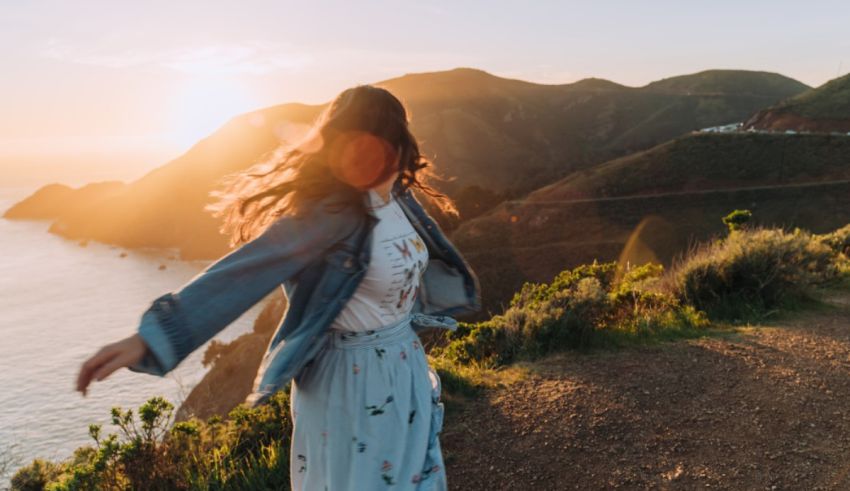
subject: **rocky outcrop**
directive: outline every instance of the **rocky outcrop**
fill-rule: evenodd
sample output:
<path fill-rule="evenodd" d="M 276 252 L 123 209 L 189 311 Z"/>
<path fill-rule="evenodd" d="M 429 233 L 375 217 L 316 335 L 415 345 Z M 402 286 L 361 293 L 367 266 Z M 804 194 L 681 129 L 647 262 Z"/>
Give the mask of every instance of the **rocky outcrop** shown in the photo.
<path fill-rule="evenodd" d="M 198 385 L 194 387 L 175 414 L 176 421 L 184 421 L 194 416 L 204 420 L 215 415 L 225 415 L 244 400 L 251 392 L 254 380 L 264 353 L 286 309 L 286 299 L 281 290 L 277 290 L 271 297 L 255 321 L 252 332 L 244 334 L 226 344 L 213 341 L 204 354 L 204 364 L 212 366 Z"/>

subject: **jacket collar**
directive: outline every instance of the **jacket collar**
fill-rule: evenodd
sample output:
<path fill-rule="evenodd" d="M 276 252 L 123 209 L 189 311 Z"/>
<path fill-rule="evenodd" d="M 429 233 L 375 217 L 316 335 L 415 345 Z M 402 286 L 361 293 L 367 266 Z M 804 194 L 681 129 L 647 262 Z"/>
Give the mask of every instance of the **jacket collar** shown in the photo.
<path fill-rule="evenodd" d="M 397 178 L 394 182 L 392 187 L 390 191 L 391 196 L 397 199 L 407 192 L 403 187 L 401 179 Z M 372 204 L 371 203 L 368 192 L 364 192 L 363 195 L 364 204 L 366 205 L 367 213 L 374 218 L 377 219 L 376 213 L 368 207 Z"/>

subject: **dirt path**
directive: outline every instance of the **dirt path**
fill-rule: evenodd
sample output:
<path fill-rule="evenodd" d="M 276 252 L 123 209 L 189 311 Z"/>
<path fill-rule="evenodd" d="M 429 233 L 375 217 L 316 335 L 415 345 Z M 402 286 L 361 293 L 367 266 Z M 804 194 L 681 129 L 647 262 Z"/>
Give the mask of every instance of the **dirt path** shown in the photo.
<path fill-rule="evenodd" d="M 533 365 L 532 375 L 507 388 L 497 389 L 455 411 L 448 411 L 441 439 L 451 488 L 460 490 L 595 489 L 802 489 L 850 489 L 850 295 L 832 299 L 834 309 L 797 313 L 773 323 L 729 335 L 591 355 L 569 354 L 554 356 Z"/>

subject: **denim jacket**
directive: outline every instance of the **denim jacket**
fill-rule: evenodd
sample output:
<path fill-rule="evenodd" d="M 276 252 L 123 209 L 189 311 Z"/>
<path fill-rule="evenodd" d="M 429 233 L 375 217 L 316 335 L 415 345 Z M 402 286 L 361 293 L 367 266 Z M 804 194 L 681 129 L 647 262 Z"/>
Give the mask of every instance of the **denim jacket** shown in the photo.
<path fill-rule="evenodd" d="M 329 339 L 329 326 L 357 288 L 369 265 L 373 227 L 379 219 L 371 211 L 367 214 L 350 206 L 339 212 L 328 211 L 322 206 L 334 198 L 330 196 L 321 200 L 302 218 L 287 216 L 277 219 L 263 233 L 214 262 L 178 290 L 158 296 L 141 316 L 138 332 L 149 348 L 141 361 L 129 367 L 131 371 L 164 376 L 194 351 L 281 285 L 288 300 L 286 311 L 266 350 L 247 402 L 250 407 L 263 403 L 276 391 L 281 389 L 322 351 Z M 391 191 L 413 226 L 427 245 L 429 258 L 412 311 L 411 325 L 417 333 L 432 327 L 455 330 L 458 324 L 452 316 L 481 310 L 480 286 L 477 277 L 455 247 L 408 189 L 397 179 Z"/>

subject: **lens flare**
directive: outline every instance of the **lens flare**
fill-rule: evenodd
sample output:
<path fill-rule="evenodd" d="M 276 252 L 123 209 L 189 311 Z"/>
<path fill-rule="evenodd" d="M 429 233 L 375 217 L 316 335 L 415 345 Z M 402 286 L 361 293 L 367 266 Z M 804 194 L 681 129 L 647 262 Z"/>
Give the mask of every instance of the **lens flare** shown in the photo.
<path fill-rule="evenodd" d="M 618 258 L 618 264 L 624 268 L 628 264 L 634 266 L 642 265 L 649 262 L 657 264 L 663 264 L 659 257 L 666 257 L 668 244 L 675 243 L 676 229 L 667 221 L 658 215 L 648 215 L 643 218 L 630 235 Z M 615 282 L 619 280 L 624 273 L 621 267 L 616 274 Z"/>
<path fill-rule="evenodd" d="M 351 131 L 343 134 L 336 138 L 330 151 L 329 162 L 332 172 L 336 178 L 358 189 L 365 190 L 383 181 L 396 171 L 395 167 L 396 153 L 390 144 L 385 140 L 370 133 Z"/>

